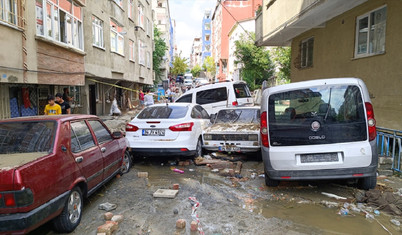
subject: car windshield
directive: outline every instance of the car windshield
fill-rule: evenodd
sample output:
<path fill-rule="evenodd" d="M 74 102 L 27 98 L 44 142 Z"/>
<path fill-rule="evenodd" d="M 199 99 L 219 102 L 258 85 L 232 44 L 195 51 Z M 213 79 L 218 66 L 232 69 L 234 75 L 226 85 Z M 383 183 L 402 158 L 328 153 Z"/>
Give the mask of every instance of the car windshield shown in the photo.
<path fill-rule="evenodd" d="M 221 110 L 219 111 L 215 120 L 215 123 L 259 123 L 260 121 L 260 110 L 258 109 L 224 109 L 226 110 Z"/>
<path fill-rule="evenodd" d="M 30 121 L 24 122 L 18 121 L 20 122 L 10 122 L 0 123 L 0 154 L 27 153 L 44 152 L 51 153 L 53 147 L 57 125 L 55 121 Z"/>
<path fill-rule="evenodd" d="M 167 106 L 160 106 L 148 107 L 143 110 L 137 117 L 139 119 L 176 119 L 185 117 L 188 110 L 188 107 L 182 106 L 171 106 L 165 105 Z"/>

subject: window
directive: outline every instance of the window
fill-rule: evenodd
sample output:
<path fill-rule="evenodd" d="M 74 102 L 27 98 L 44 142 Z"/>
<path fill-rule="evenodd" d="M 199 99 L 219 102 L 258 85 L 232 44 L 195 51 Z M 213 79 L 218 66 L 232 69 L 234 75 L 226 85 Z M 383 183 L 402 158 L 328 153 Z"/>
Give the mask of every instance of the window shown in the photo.
<path fill-rule="evenodd" d="M 235 93 L 236 98 L 247 98 L 251 97 L 251 94 L 247 85 L 245 84 L 243 84 L 239 83 L 241 84 L 235 84 L 233 85 Z"/>
<path fill-rule="evenodd" d="M 112 20 L 110 20 L 110 25 L 111 31 L 110 36 L 111 34 L 111 51 L 114 52 L 115 52 L 121 55 L 124 55 L 124 37 L 122 34 L 123 28 L 117 24 L 117 23 Z"/>
<path fill-rule="evenodd" d="M 1 20 L 2 20 L 9 23 L 14 25 L 18 25 L 18 17 L 17 4 L 17 0 L 0 0 L 0 6 L 1 14 L 0 12 Z"/>
<path fill-rule="evenodd" d="M 145 65 L 146 56 L 145 53 L 146 53 L 145 50 L 146 47 L 142 40 L 139 40 L 138 42 L 139 50 L 138 48 L 139 54 L 139 64 L 146 66 Z"/>
<path fill-rule="evenodd" d="M 73 96 L 73 103 L 70 102 L 70 106 L 71 104 L 73 107 L 76 105 L 80 106 L 79 105 L 81 104 L 80 100 L 81 102 L 80 96 L 81 98 L 81 87 L 79 86 L 70 86 L 68 88 L 69 90 L 69 94 L 72 98 Z"/>
<path fill-rule="evenodd" d="M 89 121 L 90 126 L 91 126 L 96 137 L 99 145 L 113 140 L 108 130 L 98 121 L 91 121 L 93 120 Z"/>
<path fill-rule="evenodd" d="M 225 101 L 227 100 L 227 92 L 225 87 L 223 87 L 221 88 L 211 89 L 197 92 L 196 97 L 196 103 L 201 105 L 203 104 L 207 104 L 216 102 Z"/>
<path fill-rule="evenodd" d="M 139 4 L 138 7 L 138 22 L 139 26 L 143 28 L 144 29 L 145 20 L 144 11 L 144 6 L 141 4 Z"/>
<path fill-rule="evenodd" d="M 192 94 L 187 94 L 189 95 L 185 95 L 181 97 L 176 101 L 174 102 L 179 103 L 192 103 Z"/>
<path fill-rule="evenodd" d="M 314 38 L 312 37 L 301 42 L 301 67 L 303 68 L 307 67 L 311 67 L 313 64 L 313 50 Z"/>
<path fill-rule="evenodd" d="M 115 3 L 121 7 L 123 7 L 123 0 L 114 0 Z"/>
<path fill-rule="evenodd" d="M 133 19 L 134 15 L 133 14 L 134 5 L 133 0 L 129 0 L 128 7 L 128 17 L 129 19 Z"/>
<path fill-rule="evenodd" d="M 210 117 L 207 111 L 201 106 L 195 106 L 195 110 L 196 108 L 201 114 L 201 118 L 204 119 L 210 119 Z"/>
<path fill-rule="evenodd" d="M 366 56 L 384 53 L 385 51 L 385 41 L 386 19 L 387 8 L 386 6 L 379 9 L 370 12 L 357 18 L 356 27 L 356 37 L 355 56 L 357 57 Z"/>
<path fill-rule="evenodd" d="M 210 41 L 210 35 L 209 34 L 205 36 L 205 41 Z"/>
<path fill-rule="evenodd" d="M 96 17 L 97 16 L 92 16 L 92 25 L 93 41 L 93 45 L 96 46 L 103 48 L 104 47 L 103 30 L 103 21 Z"/>
<path fill-rule="evenodd" d="M 176 119 L 185 117 L 187 113 L 188 109 L 188 107 L 173 106 L 157 106 L 155 107 L 148 107 L 143 110 L 137 117 L 139 119 Z"/>
<path fill-rule="evenodd" d="M 205 30 L 211 30 L 211 23 L 205 23 Z"/>
<path fill-rule="evenodd" d="M 147 67 L 150 68 L 151 66 L 150 56 L 150 52 L 147 52 L 146 56 L 147 54 L 147 59 L 146 57 L 147 61 Z"/>
<path fill-rule="evenodd" d="M 95 146 L 95 142 L 94 141 L 91 133 L 88 127 L 85 122 L 86 121 L 82 121 L 78 122 L 75 122 L 71 123 L 71 150 L 73 153 L 77 153 L 85 150 Z"/>
<path fill-rule="evenodd" d="M 133 40 L 129 40 L 129 60 L 134 61 L 135 61 L 134 54 L 135 54 L 134 51 L 135 45 L 134 47 L 134 42 Z"/>

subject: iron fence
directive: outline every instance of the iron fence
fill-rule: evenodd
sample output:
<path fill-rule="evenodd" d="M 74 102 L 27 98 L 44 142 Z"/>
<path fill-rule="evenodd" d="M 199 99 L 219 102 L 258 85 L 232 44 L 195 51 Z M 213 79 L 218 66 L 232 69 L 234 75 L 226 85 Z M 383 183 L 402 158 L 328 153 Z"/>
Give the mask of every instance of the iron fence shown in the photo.
<path fill-rule="evenodd" d="M 390 157 L 393 161 L 392 166 L 392 170 L 399 171 L 397 172 L 402 172 L 401 170 L 402 140 L 402 131 L 398 130 L 389 129 L 380 127 L 377 127 L 377 140 L 378 154 L 381 156 Z"/>

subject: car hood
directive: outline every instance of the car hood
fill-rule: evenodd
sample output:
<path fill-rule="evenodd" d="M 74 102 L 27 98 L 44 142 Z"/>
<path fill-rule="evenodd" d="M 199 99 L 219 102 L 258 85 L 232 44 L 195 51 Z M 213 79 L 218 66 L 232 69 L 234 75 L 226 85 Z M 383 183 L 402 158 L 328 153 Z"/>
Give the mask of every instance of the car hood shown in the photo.
<path fill-rule="evenodd" d="M 240 123 L 236 124 L 230 123 L 217 123 L 219 124 L 214 124 L 209 127 L 205 129 L 205 132 L 240 132 L 244 133 L 245 132 L 252 132 L 259 131 L 260 125 L 257 123 Z"/>

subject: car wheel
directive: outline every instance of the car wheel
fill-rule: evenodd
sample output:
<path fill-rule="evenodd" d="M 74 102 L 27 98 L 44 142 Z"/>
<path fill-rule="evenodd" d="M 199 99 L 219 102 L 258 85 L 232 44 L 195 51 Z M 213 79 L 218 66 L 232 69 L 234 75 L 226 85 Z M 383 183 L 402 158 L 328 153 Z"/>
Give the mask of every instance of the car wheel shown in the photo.
<path fill-rule="evenodd" d="M 125 174 L 129 172 L 131 167 L 132 163 L 131 155 L 130 155 L 129 151 L 125 151 L 123 158 L 123 164 L 122 164 L 120 173 L 123 174 Z"/>
<path fill-rule="evenodd" d="M 196 151 L 194 158 L 195 156 L 195 158 L 200 157 L 202 157 L 203 152 L 202 149 L 202 142 L 200 137 L 197 142 Z"/>
<path fill-rule="evenodd" d="M 269 177 L 267 173 L 263 173 L 265 174 L 265 182 L 266 186 L 271 187 L 276 187 L 278 186 L 280 182 L 278 180 L 274 180 L 270 178 Z"/>
<path fill-rule="evenodd" d="M 82 218 L 83 200 L 81 189 L 79 187 L 75 187 L 70 193 L 68 197 L 65 205 L 60 215 L 53 220 L 54 229 L 58 232 L 63 233 L 69 233 L 73 231 L 79 224 Z"/>
<path fill-rule="evenodd" d="M 358 188 L 366 190 L 373 189 L 375 188 L 377 183 L 377 179 L 376 175 L 372 176 L 359 179 L 358 184 Z"/>

